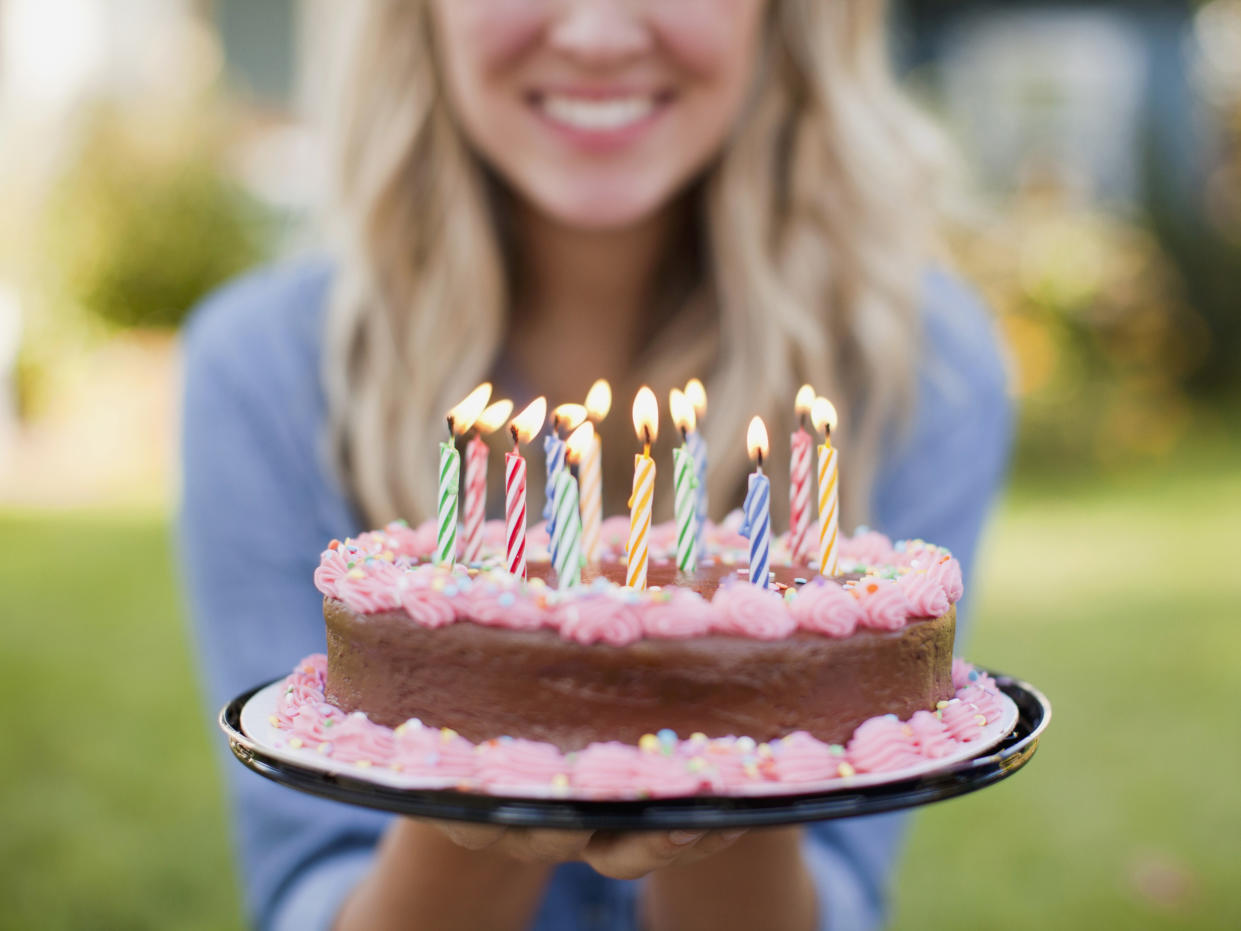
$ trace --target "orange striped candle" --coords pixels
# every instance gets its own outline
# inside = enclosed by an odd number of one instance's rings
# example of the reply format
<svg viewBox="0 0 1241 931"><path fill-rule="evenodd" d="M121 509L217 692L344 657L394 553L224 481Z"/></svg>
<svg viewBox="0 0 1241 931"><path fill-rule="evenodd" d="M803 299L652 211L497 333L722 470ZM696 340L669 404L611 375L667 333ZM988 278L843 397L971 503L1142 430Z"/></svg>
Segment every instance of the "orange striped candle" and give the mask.
<svg viewBox="0 0 1241 931"><path fill-rule="evenodd" d="M644 448L642 454L635 456L635 469L632 494L630 499L631 519L630 533L627 548L627 563L626 586L638 590L646 590L649 542L655 473L655 464L650 455L650 448L658 434L658 403L652 390L645 386L639 390L633 405L633 419L636 433Z"/></svg>
<svg viewBox="0 0 1241 931"><path fill-rule="evenodd" d="M831 443L831 432L835 428L837 419L835 408L826 398L818 397L812 406L811 418L815 429L824 432L824 442L818 449L819 537L818 570L823 576L834 576L838 570L838 477L837 454Z"/></svg>

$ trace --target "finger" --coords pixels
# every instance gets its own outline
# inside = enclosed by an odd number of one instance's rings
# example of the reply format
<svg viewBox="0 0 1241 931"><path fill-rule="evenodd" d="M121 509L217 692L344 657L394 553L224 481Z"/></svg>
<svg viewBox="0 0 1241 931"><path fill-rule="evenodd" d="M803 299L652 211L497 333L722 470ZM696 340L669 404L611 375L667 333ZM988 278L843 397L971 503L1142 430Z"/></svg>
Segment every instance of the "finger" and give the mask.
<svg viewBox="0 0 1241 931"><path fill-rule="evenodd" d="M511 829L500 844L500 848L510 855L527 862L561 863L580 859L594 832L545 829Z"/></svg>
<svg viewBox="0 0 1241 931"><path fill-rule="evenodd" d="M705 836L705 832L674 831L670 832L647 832L620 834L604 834L598 831L583 853L583 859L602 875L618 879L636 879L683 856Z"/></svg>
<svg viewBox="0 0 1241 931"><path fill-rule="evenodd" d="M668 865L682 865L696 862L705 859L730 847L747 833L744 829L728 831L711 831L697 841L690 845Z"/></svg>
<svg viewBox="0 0 1241 931"><path fill-rule="evenodd" d="M478 851L497 845L508 829L502 826L445 821L435 823L438 828L455 843L466 849Z"/></svg>

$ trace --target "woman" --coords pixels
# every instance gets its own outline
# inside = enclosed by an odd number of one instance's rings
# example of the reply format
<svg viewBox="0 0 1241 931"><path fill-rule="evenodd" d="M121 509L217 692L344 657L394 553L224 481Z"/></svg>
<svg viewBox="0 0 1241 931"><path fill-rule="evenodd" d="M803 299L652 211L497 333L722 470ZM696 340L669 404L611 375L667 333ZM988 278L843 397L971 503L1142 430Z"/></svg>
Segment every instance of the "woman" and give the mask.
<svg viewBox="0 0 1241 931"><path fill-rule="evenodd" d="M214 706L323 646L319 598L310 581L323 542L401 516L420 520L433 512L433 451L447 407L488 376L518 398L576 399L602 374L625 400L642 381L662 390L704 373L712 402L706 429L713 451L712 498L721 511L740 503L744 423L754 413L787 428L794 389L807 380L838 401L845 519L949 545L968 569L984 514L1002 476L1009 432L1002 371L986 318L965 291L930 268L933 133L895 91L885 65L879 0L370 0L357 27L337 152L336 249L332 262L271 271L226 289L197 313L187 335L183 547L194 614ZM867 928L881 921L885 883L903 821L895 816L748 833L609 835L439 826L318 802L231 767L250 907L263 927L584 928ZM606 448L623 458L633 447L620 416Z"/></svg>

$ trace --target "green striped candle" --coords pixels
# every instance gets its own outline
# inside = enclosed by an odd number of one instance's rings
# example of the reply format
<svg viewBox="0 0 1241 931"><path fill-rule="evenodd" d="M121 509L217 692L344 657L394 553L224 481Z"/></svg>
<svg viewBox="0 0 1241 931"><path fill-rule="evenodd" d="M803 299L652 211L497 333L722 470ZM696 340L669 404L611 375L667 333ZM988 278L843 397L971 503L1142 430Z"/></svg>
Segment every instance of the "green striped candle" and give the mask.
<svg viewBox="0 0 1241 931"><path fill-rule="evenodd" d="M674 464L675 498L674 505L677 536L677 566L682 573L692 573L696 570L697 556L697 484L695 460L686 443L673 450Z"/></svg>
<svg viewBox="0 0 1241 931"><path fill-rule="evenodd" d="M582 565L582 526L580 513L578 483L567 466L558 473L554 490L554 511L555 515L553 551L559 589L569 588L580 584Z"/></svg>
<svg viewBox="0 0 1241 931"><path fill-rule="evenodd" d="M436 556L436 562L443 564L453 564L456 558L456 546L460 464L460 457L454 441L440 443L440 454L438 496L438 526Z"/></svg>

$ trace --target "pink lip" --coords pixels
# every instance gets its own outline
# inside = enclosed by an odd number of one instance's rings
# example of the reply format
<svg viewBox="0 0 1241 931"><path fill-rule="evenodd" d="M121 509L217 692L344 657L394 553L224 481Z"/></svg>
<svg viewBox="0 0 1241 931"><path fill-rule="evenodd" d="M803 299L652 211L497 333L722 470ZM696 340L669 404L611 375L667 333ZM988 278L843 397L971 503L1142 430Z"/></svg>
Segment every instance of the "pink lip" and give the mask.
<svg viewBox="0 0 1241 931"><path fill-rule="evenodd" d="M619 150L636 142L661 118L676 96L671 90L655 92L616 85L595 87L575 85L544 88L528 95L528 102L541 123L580 150L593 154L603 154ZM545 94L599 100L615 97L652 96L656 103L648 115L628 125L614 129L585 129L568 125L555 120L544 111L540 101Z"/></svg>

